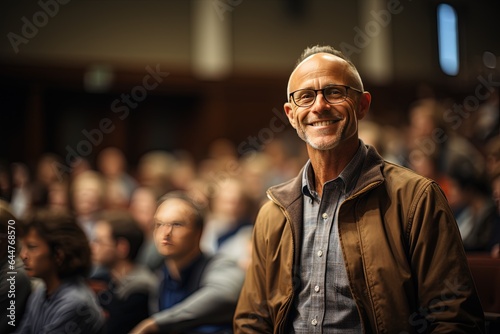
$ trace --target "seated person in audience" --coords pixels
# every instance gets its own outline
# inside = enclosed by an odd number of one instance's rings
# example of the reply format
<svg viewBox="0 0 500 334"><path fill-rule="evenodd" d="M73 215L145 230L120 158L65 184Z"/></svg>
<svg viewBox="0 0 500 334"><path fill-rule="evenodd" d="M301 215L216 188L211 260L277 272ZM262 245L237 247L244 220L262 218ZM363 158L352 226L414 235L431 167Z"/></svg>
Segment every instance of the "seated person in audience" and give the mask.
<svg viewBox="0 0 500 334"><path fill-rule="evenodd" d="M105 184L101 175L97 172L89 170L91 171L86 171L76 176L72 183L71 190L71 201L72 207L76 216L76 220L87 236L88 240L92 241L96 222L104 207L105 188Z"/></svg>
<svg viewBox="0 0 500 334"><path fill-rule="evenodd" d="M104 288L98 292L98 299L107 316L106 321L107 333L129 333L132 328L150 315L150 306L156 298L156 292L158 284L157 278L149 269L135 263L135 259L144 239L142 230L127 212L107 212L97 223L95 229L95 237L92 243L92 253L94 262L108 270L109 278Z"/></svg>
<svg viewBox="0 0 500 334"><path fill-rule="evenodd" d="M251 234L252 228L252 221L249 212L251 202L245 190L244 185L238 178L232 177L217 181L213 186L214 190L210 197L210 212L207 216L206 222L200 245L203 252L210 254L221 252L230 257L236 260L247 255L245 247L241 247L241 236L245 230L245 235Z"/></svg>
<svg viewBox="0 0 500 334"><path fill-rule="evenodd" d="M490 249L489 245L496 215L496 210L488 182L484 177L480 177L475 174L471 165L466 161L462 161L454 167L449 175L450 179L450 185L448 201L456 219L459 229L465 250L469 252L473 251L480 252L488 251Z"/></svg>
<svg viewBox="0 0 500 334"><path fill-rule="evenodd" d="M143 186L136 189L133 192L128 210L133 218L139 225L143 231L144 241L137 254L136 262L144 265L153 271L157 270L164 262L163 256L159 254L154 243L153 235L154 227L154 215L156 210L157 200L157 196L152 188Z"/></svg>
<svg viewBox="0 0 500 334"><path fill-rule="evenodd" d="M123 209L127 208L131 195L136 186L136 181L127 173L127 160L123 152L118 147L108 147L99 152L97 159L97 168L102 174L105 185L104 205L108 209Z"/></svg>
<svg viewBox="0 0 500 334"><path fill-rule="evenodd" d="M18 324L24 313L27 301L31 291L30 281L23 268L22 263L18 256L17 252L20 248L20 244L15 242L20 238L20 231L18 227L19 222L14 216L8 203L0 199L0 283L0 310L6 314L0 318L0 333L5 334L11 333L16 329ZM15 281L12 280L12 276L8 272L16 272L15 277ZM15 283L15 294L12 293L12 283Z"/></svg>
<svg viewBox="0 0 500 334"><path fill-rule="evenodd" d="M500 170L500 135L497 135L489 140L486 145L485 149L486 161L486 169L488 176L492 177L496 171Z"/></svg>
<svg viewBox="0 0 500 334"><path fill-rule="evenodd" d="M20 324L18 333L103 333L104 327L104 319L102 311L95 300L95 296L84 279L89 273L91 266L91 254L89 244L84 232L71 216L59 215L48 212L38 212L30 219L22 242L21 257L24 263L27 274L32 277L40 278L43 282L30 296L25 314Z"/></svg>
<svg viewBox="0 0 500 334"><path fill-rule="evenodd" d="M493 230L490 241L490 246L491 256L495 258L500 258L500 167L495 171L490 172L492 176L491 179L491 184L492 190L493 200L495 204L496 210L495 222L494 223Z"/></svg>
<svg viewBox="0 0 500 334"><path fill-rule="evenodd" d="M204 214L200 206L185 193L176 191L167 194L161 199L155 215L155 223L154 238L157 249L165 258L163 269L164 276L160 286L159 299L159 312L139 324L131 333L231 333L232 319L244 277L244 271L232 261L220 255L212 257L202 253L199 246L204 223Z"/></svg>

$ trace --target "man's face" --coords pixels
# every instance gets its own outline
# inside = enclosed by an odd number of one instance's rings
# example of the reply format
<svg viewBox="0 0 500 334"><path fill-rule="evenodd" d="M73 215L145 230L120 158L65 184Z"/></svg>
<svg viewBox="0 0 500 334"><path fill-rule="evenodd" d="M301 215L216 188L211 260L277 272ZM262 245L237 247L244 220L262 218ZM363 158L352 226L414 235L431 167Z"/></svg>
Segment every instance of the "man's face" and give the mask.
<svg viewBox="0 0 500 334"><path fill-rule="evenodd" d="M194 220L195 220L194 209L187 203L184 200L173 198L165 201L158 207L154 219L155 226L154 233L154 239L156 247L159 253L168 259L181 260L189 257L194 253L198 252L201 235L201 228L196 226Z"/></svg>
<svg viewBox="0 0 500 334"><path fill-rule="evenodd" d="M82 216L91 214L99 210L100 204L100 196L98 188L89 182L89 183L79 189L75 190L73 194L73 202L75 209L77 215Z"/></svg>
<svg viewBox="0 0 500 334"><path fill-rule="evenodd" d="M130 213L139 224L144 231L149 231L153 228L152 223L153 218L156 210L156 199L152 191L148 189L144 188L140 188L135 190L130 201Z"/></svg>
<svg viewBox="0 0 500 334"><path fill-rule="evenodd" d="M116 243L112 236L112 228L107 222L103 221L99 221L95 227L94 233L94 238L91 243L92 255L92 259L94 263L110 268L112 267L116 260Z"/></svg>
<svg viewBox="0 0 500 334"><path fill-rule="evenodd" d="M36 230L31 228L22 241L22 248L20 254L25 266L26 273L31 277L35 277L45 279L57 273L57 266L54 254L51 251L47 242L41 238Z"/></svg>
<svg viewBox="0 0 500 334"><path fill-rule="evenodd" d="M311 148L318 150L330 150L342 143L358 146L358 140L358 120L364 117L369 108L370 100L369 92L359 93L348 89L348 95L345 101L334 105L327 103L320 91L313 105L308 107L297 107L293 101L286 102L284 107L291 124L296 130L300 138L304 140ZM330 85L345 85L360 89L361 84L358 77L353 71L347 62L336 56L324 53L320 53L309 57L305 60L295 69L290 78L288 90L290 93L300 89L321 89Z"/></svg>

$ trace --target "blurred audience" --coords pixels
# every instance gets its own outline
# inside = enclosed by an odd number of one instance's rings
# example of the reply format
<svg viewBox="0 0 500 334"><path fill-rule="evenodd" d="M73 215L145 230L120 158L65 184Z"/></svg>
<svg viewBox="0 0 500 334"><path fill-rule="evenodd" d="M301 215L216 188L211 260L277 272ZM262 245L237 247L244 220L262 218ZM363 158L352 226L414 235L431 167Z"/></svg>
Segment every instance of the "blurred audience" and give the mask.
<svg viewBox="0 0 500 334"><path fill-rule="evenodd" d="M84 172L92 170L92 168L90 162L86 159L82 157L77 157L73 163L71 164L71 168L69 178L73 181L76 177Z"/></svg>
<svg viewBox="0 0 500 334"><path fill-rule="evenodd" d="M124 209L128 207L129 201L132 193L136 186L136 181L127 173L127 161L122 151L115 147L108 147L100 152L97 157L97 168L101 173L104 179L105 187L104 206L108 209Z"/></svg>
<svg viewBox="0 0 500 334"><path fill-rule="evenodd" d="M91 254L89 244L84 232L71 216L56 214L46 211L33 213L28 222L22 242L21 257L24 263L26 272L29 276L41 279L43 283L30 296L25 314L16 333L57 333L74 332L91 334L96 333L104 333L104 319L103 314L85 280L90 271L91 265Z"/></svg>
<svg viewBox="0 0 500 334"><path fill-rule="evenodd" d="M8 163L0 158L0 200L3 200L9 202L11 201L12 185L12 180L11 169Z"/></svg>
<svg viewBox="0 0 500 334"><path fill-rule="evenodd" d="M19 256L21 233L21 224L13 214L11 209L6 201L0 199L0 309L6 314L0 318L0 333L11 333L19 327L19 324L24 314L28 298L31 292L31 287L29 278L24 269L23 263ZM15 272L14 281L10 272ZM15 290L11 289L14 285Z"/></svg>
<svg viewBox="0 0 500 334"><path fill-rule="evenodd" d="M196 179L197 175L197 167L193 157L189 152L182 150L178 150L174 152L174 160L172 168L171 181L171 185L172 189L179 190L185 190L189 189L192 182Z"/></svg>
<svg viewBox="0 0 500 334"><path fill-rule="evenodd" d="M448 199L450 199L451 182L450 177L439 168L439 157L436 151L427 155L424 151L417 149L413 149L410 153L408 157L409 161L409 167L419 174L426 177L434 180L441 188Z"/></svg>
<svg viewBox="0 0 500 334"><path fill-rule="evenodd" d="M232 331L232 319L241 287L244 277L244 272L232 261L222 256L210 256L202 252L200 248L200 241L204 226L205 214L202 207L184 192L176 191L167 194L161 199L155 214L155 229L154 233L155 243L158 250L164 257L163 275L159 293L159 312L142 322L131 331L135 333L226 333Z"/></svg>
<svg viewBox="0 0 500 334"><path fill-rule="evenodd" d="M153 233L154 229L154 216L157 204L157 197L155 193L151 188L143 186L135 189L132 195L130 203L129 211L133 218L139 225L143 233L144 240L138 252L136 261L144 265L153 271L159 268L163 262L163 257L158 252L154 243Z"/></svg>
<svg viewBox="0 0 500 334"><path fill-rule="evenodd" d="M31 200L30 204L31 208L36 209L45 208L48 202L48 193L51 186L55 183L64 181L68 176L56 167L62 165L62 159L58 156L52 153L46 153L40 158L36 167L35 177L31 186Z"/></svg>
<svg viewBox="0 0 500 334"><path fill-rule="evenodd" d="M100 212L104 209L105 195L105 184L102 175L95 171L87 171L77 175L73 182L71 192L71 200L73 209L78 223L85 233L88 239L92 241L94 234L94 229Z"/></svg>
<svg viewBox="0 0 500 334"><path fill-rule="evenodd" d="M486 170L489 176L493 175L496 171L500 170L500 134L488 140L486 144L485 150L486 160Z"/></svg>
<svg viewBox="0 0 500 334"><path fill-rule="evenodd" d="M482 175L485 166L484 157L476 147L465 137L456 131L451 131L455 126L445 121L445 106L434 98L427 98L416 101L411 107L409 111L409 120L410 120L407 143L407 151L412 152L417 149L422 151L426 154L433 154L439 157L438 164L439 170L444 173L450 173L453 167L462 161L469 161L474 168L476 175Z"/></svg>
<svg viewBox="0 0 500 334"><path fill-rule="evenodd" d="M492 199L490 185L484 177L477 176L473 166L467 161L462 161L455 165L449 175L451 179L448 200L453 211L461 234L464 245L466 251L488 251L488 247L496 216L496 210L495 205Z"/></svg>
<svg viewBox="0 0 500 334"><path fill-rule="evenodd" d="M172 189L172 180L171 182L173 167L175 163L175 158L172 153L164 151L160 151L152 151L142 155L138 163L137 170L137 178L139 185L149 187L154 190L155 193L158 198Z"/></svg>
<svg viewBox="0 0 500 334"><path fill-rule="evenodd" d="M55 182L50 185L48 189L48 199L47 208L52 211L63 213L70 213L70 195L69 184L66 180L61 182Z"/></svg>
<svg viewBox="0 0 500 334"><path fill-rule="evenodd" d="M201 250L208 254L214 254L218 252L222 252L237 261L240 258L247 258L247 249L241 246L241 239L242 234L239 235L237 243L231 242L240 233L248 236L252 226L252 218L249 210L251 206L243 184L239 179L234 177L221 180L213 185L213 192L209 202L210 210L203 230L203 234L201 240Z"/></svg>
<svg viewBox="0 0 500 334"><path fill-rule="evenodd" d="M106 325L107 333L127 334L141 321L152 314L158 283L157 279L149 269L137 263L136 258L144 239L143 232L139 226L126 211L108 211L100 219L95 228L95 237L92 243L92 254L94 263L105 268L107 276L93 277L94 282L99 281L105 286L98 290L99 303L106 313Z"/></svg>
<svg viewBox="0 0 500 334"><path fill-rule="evenodd" d="M496 216L494 221L493 230L491 234L490 239L489 246L492 257L500 258L500 167L491 173L491 183L493 199L496 209Z"/></svg>
<svg viewBox="0 0 500 334"><path fill-rule="evenodd" d="M20 218L24 218L26 214L31 210L32 205L34 193L32 185L30 182L30 177L28 168L25 164L21 163L12 163L12 192L11 205L13 212L16 216ZM50 185L49 183L44 191L44 192L48 193L48 188Z"/></svg>

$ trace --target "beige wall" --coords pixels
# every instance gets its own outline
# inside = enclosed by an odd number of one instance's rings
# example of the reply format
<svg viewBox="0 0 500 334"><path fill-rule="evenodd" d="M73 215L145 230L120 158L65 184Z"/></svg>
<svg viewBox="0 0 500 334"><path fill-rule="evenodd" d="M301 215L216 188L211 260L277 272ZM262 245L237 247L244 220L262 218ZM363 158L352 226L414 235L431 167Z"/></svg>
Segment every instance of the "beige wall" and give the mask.
<svg viewBox="0 0 500 334"><path fill-rule="evenodd" d="M18 54L14 52L6 36L11 32L21 35L22 16L33 22L33 15L43 9L34 1L29 5L15 1L2 2L0 6L0 18L2 33L5 37L1 39L0 60L4 62L57 63L80 63L99 62L142 67L146 64L161 63L173 69L189 69L192 56L192 8L189 0L101 1L88 0L84 1L75 0L59 5L58 13L49 19L26 45L20 43ZM370 59L370 48L359 46L359 31L365 32L370 15L366 11L372 0L339 0L333 1L321 0L299 1L273 0L207 0L213 4L212 8L222 20L230 20L232 44L233 68L236 73L273 73L282 74L288 72L293 62L305 45L320 43L357 46L360 53L353 53L352 57L359 65L362 71L364 65L359 59ZM435 1L388 0L378 2L399 9L390 16L390 24L380 28L390 40L391 50L386 50L390 57L395 79L416 80L424 79L431 80L436 76L436 70ZM493 37L498 35L500 28L495 24L498 2L493 0L476 1L455 1L460 11L460 24L466 45L462 45L463 59L469 68L475 56L478 60L485 49L500 55L500 47ZM303 8L293 12L291 3L303 4ZM376 43L379 33L374 33L369 42ZM371 24L378 22L373 18Z"/></svg>

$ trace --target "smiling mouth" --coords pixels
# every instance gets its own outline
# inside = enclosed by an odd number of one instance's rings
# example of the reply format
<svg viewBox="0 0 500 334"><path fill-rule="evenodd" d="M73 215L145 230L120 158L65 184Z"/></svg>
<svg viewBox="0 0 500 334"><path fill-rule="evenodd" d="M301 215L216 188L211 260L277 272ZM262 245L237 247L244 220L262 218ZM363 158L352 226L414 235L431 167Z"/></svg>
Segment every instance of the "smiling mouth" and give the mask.
<svg viewBox="0 0 500 334"><path fill-rule="evenodd" d="M337 120L332 120L328 121L320 121L311 123L310 125L316 127L323 126L327 126L335 123L339 121Z"/></svg>

